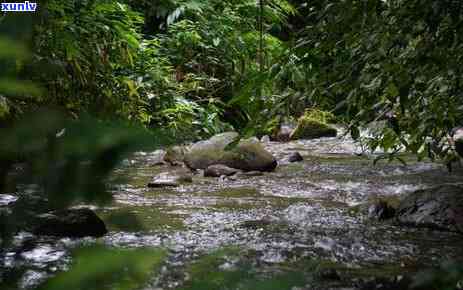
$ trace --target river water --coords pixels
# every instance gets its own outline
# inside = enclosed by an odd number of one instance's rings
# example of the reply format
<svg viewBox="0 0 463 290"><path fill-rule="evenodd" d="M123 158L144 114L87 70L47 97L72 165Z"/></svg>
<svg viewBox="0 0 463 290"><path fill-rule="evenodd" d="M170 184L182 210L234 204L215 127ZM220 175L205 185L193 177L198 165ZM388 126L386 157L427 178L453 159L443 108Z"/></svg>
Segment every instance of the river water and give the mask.
<svg viewBox="0 0 463 290"><path fill-rule="evenodd" d="M399 227L392 222L379 222L368 219L367 205L380 198L395 203L406 194L416 190L441 184L462 182L463 170L459 168L451 174L443 165L426 162L416 162L412 156L403 155L408 164L382 162L373 166L374 156L354 154L360 150L349 138L324 138L320 139L284 143L268 142L264 146L279 159L279 166L274 172L257 175L241 175L229 178L205 178L199 173L194 176L193 183L170 189L150 189L145 186L157 173L173 171L177 168L166 165L155 165L156 153L137 153L116 170L109 186L114 194L114 203L103 208L94 208L107 224L110 233L100 239L43 239L21 252L7 252L0 262L5 270L21 269L18 288L29 289L58 272L68 270L73 261L69 249L95 243L102 243L110 247L136 248L145 247L160 247L168 250L168 257L162 269L154 273L145 289L187 289L194 279L189 271L195 262L222 249L231 249L220 256L218 266L207 271L225 272L235 271L243 265L248 265L255 276L264 280L276 274L291 273L300 278L289 279L279 288L264 287L260 289L368 289L368 281L382 279L396 280L419 269L438 266L443 260L463 257L462 235L431 230ZM304 162L292 163L285 161L290 154L297 151L304 157ZM17 245L33 238L30 233L23 232L14 237ZM111 217L118 213L131 213L137 220L118 220ZM334 278L323 274L326 269L335 269ZM0 202L14 202L14 195L5 196ZM238 289L237 283L233 287L224 283L223 289Z"/></svg>

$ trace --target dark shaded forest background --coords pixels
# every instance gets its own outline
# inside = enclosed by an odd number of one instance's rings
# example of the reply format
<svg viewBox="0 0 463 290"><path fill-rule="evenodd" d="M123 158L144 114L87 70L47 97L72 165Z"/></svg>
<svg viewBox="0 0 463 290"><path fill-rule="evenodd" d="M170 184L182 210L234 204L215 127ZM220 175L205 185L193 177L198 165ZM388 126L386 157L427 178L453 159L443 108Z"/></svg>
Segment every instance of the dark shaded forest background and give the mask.
<svg viewBox="0 0 463 290"><path fill-rule="evenodd" d="M462 5L460 1L389 0L339 1L250 1L246 0L218 1L213 0L115 1L42 1L36 14L4 14L1 19L1 48L2 67L0 113L3 124L8 124L42 106L60 107L70 117L76 119L83 114L89 114L99 119L122 119L151 128L159 128L195 139L232 128L251 134L266 135L286 118L297 118L308 108L317 108L334 112L355 131L357 127L376 120L391 119L393 126L386 126L374 140L368 140L371 148L381 147L391 152L400 144L420 156L454 158L441 147L452 129L461 124L462 104Z"/></svg>

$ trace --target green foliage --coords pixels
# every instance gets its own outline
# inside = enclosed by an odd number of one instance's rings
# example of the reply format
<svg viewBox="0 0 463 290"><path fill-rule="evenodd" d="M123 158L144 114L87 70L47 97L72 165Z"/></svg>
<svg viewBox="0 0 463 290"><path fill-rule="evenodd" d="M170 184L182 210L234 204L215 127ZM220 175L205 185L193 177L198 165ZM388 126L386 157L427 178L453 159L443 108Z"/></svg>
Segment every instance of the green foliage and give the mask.
<svg viewBox="0 0 463 290"><path fill-rule="evenodd" d="M159 118L164 126L165 130L168 130L172 135L190 139L195 139L208 137L220 133L220 132L232 130L232 127L220 120L220 118L222 111L215 103L214 99L210 99L208 104L202 106L195 102L178 97L175 101L174 106L156 113L155 117Z"/></svg>
<svg viewBox="0 0 463 290"><path fill-rule="evenodd" d="M170 26L168 32L162 39L165 55L168 56L175 68L176 78L183 88L191 87L191 81L195 80L195 84L190 90L184 91L186 98L200 101L214 98L222 107L227 106L236 108L232 124L240 126L258 118L264 108L265 99L261 95L272 93L272 85L267 73L259 71L257 56L258 55L259 31L255 20L259 13L259 7L256 1L243 0L227 2L211 0L199 9L185 10L186 17ZM265 62L270 65L283 51L284 43L269 33L271 25L278 25L284 21L288 15L294 12L291 5L284 1L270 1L264 11L264 20L273 23L266 26L263 40L265 48Z"/></svg>
<svg viewBox="0 0 463 290"><path fill-rule="evenodd" d="M336 106L345 112L353 127L363 126L371 122L383 119L389 120L370 140L371 149L379 147L388 152L395 152L401 146L423 158L442 159L448 162L455 158L453 148L449 145L447 137L454 126L461 125L463 101L461 86L462 74L459 64L463 58L463 43L459 36L463 33L460 21L463 11L461 1L426 1L420 0L404 1L400 0L392 1L371 0L365 1L337 1L323 0L299 7L300 13L308 15L302 22L302 29L298 36L298 41L281 70L277 70L283 83L301 92L315 104Z"/></svg>
<svg viewBox="0 0 463 290"><path fill-rule="evenodd" d="M40 89L29 81L24 80L20 80L17 78L18 70L23 62L27 60L30 56L26 47L11 39L6 37L0 37L0 121L9 117L13 110L15 110L19 104L25 100L25 96L33 96L38 97L42 93Z"/></svg>
<svg viewBox="0 0 463 290"><path fill-rule="evenodd" d="M34 55L32 63L27 67L34 80L44 85L48 93L46 102L60 105L73 112L88 111L101 116L114 115L137 120L139 112L146 104L137 92L133 80L127 77L127 71L133 67L139 49L141 37L136 28L142 23L142 17L130 9L127 5L114 1L52 1L47 2L46 6L42 7L42 24L37 26L33 49Z"/></svg>
<svg viewBox="0 0 463 290"><path fill-rule="evenodd" d="M190 289L224 289L228 287L235 288L240 279L244 279L248 276L246 269L241 269L237 271L219 271L218 269L220 265L224 263L226 258L233 254L237 250L229 249L224 249L211 254L204 257L189 266L188 272L193 278L183 289Z"/></svg>
<svg viewBox="0 0 463 290"><path fill-rule="evenodd" d="M109 249L101 247L91 247L77 250L74 255L74 260L72 268L68 272L61 273L47 282L38 289L49 290L72 289L93 290L108 289L127 290L138 289L146 284L152 274L158 270L165 257L165 253L161 250L145 249L132 250L114 249Z"/></svg>
<svg viewBox="0 0 463 290"><path fill-rule="evenodd" d="M45 191L50 197L52 203L57 203L53 207L60 208L80 199L89 202L99 201L104 202L108 201L111 197L105 190L104 182L111 171L128 154L137 150L144 150L155 148L161 144L166 144L169 139L159 133L156 135L134 126L129 126L116 122L103 122L87 117L77 121L68 119L62 114L52 111L39 111L18 122L11 128L6 128L1 131L2 138L0 142L0 160L23 160L29 162L31 170L29 182L33 182L44 185Z"/></svg>
<svg viewBox="0 0 463 290"><path fill-rule="evenodd" d="M8 113L11 102L15 106L14 115L19 115L28 108L45 104L57 105L78 116L84 111L100 118L111 118L115 116L151 127L166 127L169 131L190 132L196 138L210 135L231 127L224 124L224 119L239 127L251 122L259 124L262 110L272 107L272 102L262 96L273 94L274 87L268 73L260 71L260 63L267 68L279 58L285 50L285 43L270 33L279 30L288 17L296 11L287 1L281 0L266 1L261 12L258 2L251 0L224 1L212 0L177 0L128 2L103 0L89 1L58 1L50 0L42 4L31 45L33 53L31 59L22 63L17 72L25 78L41 85L46 93L32 101L2 102L0 108L1 115ZM142 31L154 31L146 26L154 21L164 33L155 35L143 35ZM14 88L15 92L21 89L28 91L28 86L24 82ZM262 37L260 33L260 23L255 22L258 17L264 25ZM10 101L13 94L11 90L6 92ZM262 40L264 53L257 44ZM225 111L232 112L236 117L231 118ZM276 112L267 112L268 117Z"/></svg>

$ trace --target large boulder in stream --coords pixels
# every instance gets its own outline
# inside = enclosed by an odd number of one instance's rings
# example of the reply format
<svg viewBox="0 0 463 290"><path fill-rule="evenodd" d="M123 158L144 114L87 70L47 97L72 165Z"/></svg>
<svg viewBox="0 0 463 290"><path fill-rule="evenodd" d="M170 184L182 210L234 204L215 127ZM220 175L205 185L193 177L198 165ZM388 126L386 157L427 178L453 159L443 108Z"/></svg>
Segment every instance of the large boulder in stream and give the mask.
<svg viewBox="0 0 463 290"><path fill-rule="evenodd" d="M100 237L106 234L107 230L104 223L92 210L85 208L81 208L77 209L70 209L55 211L37 216L35 221L37 224L33 230L34 234L63 237L85 237L89 236L96 237Z"/></svg>
<svg viewBox="0 0 463 290"><path fill-rule="evenodd" d="M273 155L264 149L258 140L254 138L238 141L239 135L235 132L228 132L214 136L208 140L202 141L195 143L185 155L184 163L191 169L205 169L210 166L220 164L233 168L248 171L272 171L277 167L277 162Z"/></svg>
<svg viewBox="0 0 463 290"><path fill-rule="evenodd" d="M452 185L445 185L436 188L421 190L415 192L406 197L399 205L396 216L399 223L406 225L431 228L449 231L463 233L463 187Z"/></svg>
<svg viewBox="0 0 463 290"><path fill-rule="evenodd" d="M337 137L337 130L327 124L315 119L311 118L307 116L302 116L298 121L298 125L291 134L290 138L291 140L308 139L313 139L325 137Z"/></svg>

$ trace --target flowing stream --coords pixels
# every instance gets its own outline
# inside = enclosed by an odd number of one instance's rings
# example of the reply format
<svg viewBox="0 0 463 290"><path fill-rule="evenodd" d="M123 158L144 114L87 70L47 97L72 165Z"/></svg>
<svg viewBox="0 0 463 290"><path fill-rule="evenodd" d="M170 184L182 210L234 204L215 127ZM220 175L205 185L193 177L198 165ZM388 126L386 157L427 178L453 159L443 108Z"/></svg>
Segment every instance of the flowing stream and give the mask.
<svg viewBox="0 0 463 290"><path fill-rule="evenodd" d="M9 252L0 261L5 269L23 268L19 288L28 289L57 272L69 269L72 261L69 250L77 246L101 242L109 246L129 248L144 247L161 247L169 250L168 259L159 274L155 272L146 289L174 289L183 287L191 279L186 270L189 264L222 248L234 249L222 258L222 263L215 271L229 271L244 262L252 267L252 271L265 275L303 269L302 264L311 265L309 269L331 268L337 271L333 279L319 274L309 279L306 271L303 284L295 284L287 289L363 289L370 279L381 277L399 277L423 268L438 266L442 260L463 256L462 235L432 230L400 227L391 222L379 222L369 219L366 205L382 197L393 203L406 194L419 189L447 183L461 183L463 174L461 168L450 174L441 164L415 161L411 156L404 156L408 164L381 162L374 167L374 156L356 155L358 149L351 140L343 138L323 138L315 140L284 143L269 142L264 146L278 158L280 164L275 171L261 175L243 175L227 178L205 178L200 173L195 175L192 183L169 189L150 189L145 186L155 174L176 169L167 165L157 166L153 164L156 157L153 153L138 153L116 170L111 182L111 188L115 198L113 204L103 208L94 208L107 224L110 233L100 239L43 239L21 253ZM292 163L284 162L290 154L297 151L304 157L304 162ZM132 213L137 220L118 220L110 217L117 213ZM32 238L30 233L22 232L15 237L15 243L20 244ZM14 196L5 196L1 203L14 202Z"/></svg>

